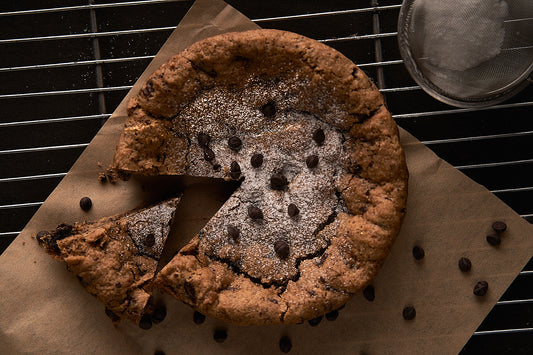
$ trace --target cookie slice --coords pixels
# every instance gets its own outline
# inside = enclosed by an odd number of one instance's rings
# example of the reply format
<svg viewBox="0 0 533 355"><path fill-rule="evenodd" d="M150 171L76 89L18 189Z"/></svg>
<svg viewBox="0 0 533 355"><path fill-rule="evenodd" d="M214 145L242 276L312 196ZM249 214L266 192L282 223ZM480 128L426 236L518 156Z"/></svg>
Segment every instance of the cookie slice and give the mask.
<svg viewBox="0 0 533 355"><path fill-rule="evenodd" d="M177 197L147 208L136 210L91 222L77 223L73 225L61 224L53 231L37 235L38 243L54 258L65 262L69 271L77 277L84 288L106 306L106 313L115 322L121 319L128 319L135 323L139 323L152 293L154 276L180 198Z"/></svg>

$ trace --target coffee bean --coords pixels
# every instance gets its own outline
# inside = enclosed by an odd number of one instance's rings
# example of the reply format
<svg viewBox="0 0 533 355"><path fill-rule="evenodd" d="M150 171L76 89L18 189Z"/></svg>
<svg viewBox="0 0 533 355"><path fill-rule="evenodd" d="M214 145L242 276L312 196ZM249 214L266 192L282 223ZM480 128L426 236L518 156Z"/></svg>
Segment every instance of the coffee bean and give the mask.
<svg viewBox="0 0 533 355"><path fill-rule="evenodd" d="M194 311L193 316L193 322L198 325L203 324L206 318L205 315L204 315L197 311Z"/></svg>
<svg viewBox="0 0 533 355"><path fill-rule="evenodd" d="M273 174L270 179L270 185L272 189L277 190L283 190L286 186L288 183L287 179L284 175L280 174Z"/></svg>
<svg viewBox="0 0 533 355"><path fill-rule="evenodd" d="M239 164L235 161L233 161L230 165L230 177L233 179L237 179L239 178L241 174L241 170Z"/></svg>
<svg viewBox="0 0 533 355"><path fill-rule="evenodd" d="M365 298L366 299L371 302L374 301L375 297L375 291L373 285L368 285L363 291L363 295Z"/></svg>
<svg viewBox="0 0 533 355"><path fill-rule="evenodd" d="M116 322L120 321L120 317L111 310L110 309L106 307L105 310L105 314L114 322Z"/></svg>
<svg viewBox="0 0 533 355"><path fill-rule="evenodd" d="M483 296L487 293L488 289L488 282L484 281L478 281L474 287L473 291L474 295L479 296Z"/></svg>
<svg viewBox="0 0 533 355"><path fill-rule="evenodd" d="M229 224L227 228L228 236L235 241L239 238L240 233L239 229Z"/></svg>
<svg viewBox="0 0 533 355"><path fill-rule="evenodd" d="M468 272L471 268L471 260L465 257L461 257L459 260L458 265L460 270L464 272Z"/></svg>
<svg viewBox="0 0 533 355"><path fill-rule="evenodd" d="M497 221L492 224L492 229L497 233L504 233L507 228L507 224L502 221Z"/></svg>
<svg viewBox="0 0 533 355"><path fill-rule="evenodd" d="M338 310L334 310L330 312L325 314L325 318L329 321L335 321L337 318L339 314Z"/></svg>
<svg viewBox="0 0 533 355"><path fill-rule="evenodd" d="M288 214L290 217L294 217L298 215L300 211L296 205L291 203L288 207Z"/></svg>
<svg viewBox="0 0 533 355"><path fill-rule="evenodd" d="M91 209L92 205L92 200L88 197L84 197L80 200L79 204L82 210L84 211L88 211Z"/></svg>
<svg viewBox="0 0 533 355"><path fill-rule="evenodd" d="M275 116L277 110L274 102L270 102L261 107L261 111L265 117L271 118Z"/></svg>
<svg viewBox="0 0 533 355"><path fill-rule="evenodd" d="M213 337L216 342L219 343L223 343L227 338L227 331L224 329L218 329L216 330L215 331Z"/></svg>
<svg viewBox="0 0 533 355"><path fill-rule="evenodd" d="M408 306L404 308L402 314L404 319L409 320L411 320L415 318L416 316L416 311L414 307L412 306Z"/></svg>
<svg viewBox="0 0 533 355"><path fill-rule="evenodd" d="M248 213L249 217L255 220L259 219L263 219L264 216L263 215L262 210L257 207L253 206L249 206L248 209Z"/></svg>
<svg viewBox="0 0 533 355"><path fill-rule="evenodd" d="M147 330L151 328L152 326L152 322L151 318L149 314L144 314L141 319L139 323L139 327L142 329Z"/></svg>
<svg viewBox="0 0 533 355"><path fill-rule="evenodd" d="M260 167L263 163L263 155L259 153L254 153L256 154L253 154L250 161L251 161L251 163L252 167L256 168Z"/></svg>
<svg viewBox="0 0 533 355"><path fill-rule="evenodd" d="M285 353L289 353L292 348L292 343L289 337L287 336L282 336L280 339L279 343L279 347L282 352Z"/></svg>
<svg viewBox="0 0 533 355"><path fill-rule="evenodd" d="M420 260L424 258L425 254L425 253L424 249L418 246L414 246L416 247L413 247L412 252L413 256L416 260Z"/></svg>
<svg viewBox="0 0 533 355"><path fill-rule="evenodd" d="M205 160L208 161L213 161L215 158L215 154L213 150L207 147L204 149L203 155Z"/></svg>
<svg viewBox="0 0 533 355"><path fill-rule="evenodd" d="M236 136L233 136L228 139L228 145L231 149L236 151L240 150L242 146L242 142L241 139Z"/></svg>
<svg viewBox="0 0 533 355"><path fill-rule="evenodd" d="M274 249L277 255L280 259L285 259L289 256L290 252L289 244L284 240L283 239L279 239L275 242L274 247Z"/></svg>
<svg viewBox="0 0 533 355"><path fill-rule="evenodd" d="M165 318L167 314L166 306L163 304L159 304L154 311L151 318L153 323L156 324L158 324L162 322Z"/></svg>
<svg viewBox="0 0 533 355"><path fill-rule="evenodd" d="M324 316L320 316L318 317L317 317L308 321L309 325L313 327L319 326L318 325L321 321L323 317Z"/></svg>
<svg viewBox="0 0 533 355"><path fill-rule="evenodd" d="M491 234L486 236L486 239L489 244L493 246L497 246L501 244L501 239L499 235L495 234Z"/></svg>
<svg viewBox="0 0 533 355"><path fill-rule="evenodd" d="M315 142L319 145L322 145L325 140L325 135L323 130L322 129L319 129L315 130L312 137Z"/></svg>
<svg viewBox="0 0 533 355"><path fill-rule="evenodd" d="M38 242L41 242L44 237L49 234L49 232L45 230L44 230L37 232L36 238Z"/></svg>
<svg viewBox="0 0 533 355"><path fill-rule="evenodd" d="M312 169L316 167L318 165L319 159L317 155L311 155L306 158L306 164L308 168Z"/></svg>
<svg viewBox="0 0 533 355"><path fill-rule="evenodd" d="M198 134L198 143L200 147L204 148L208 148L211 138L208 134L202 132Z"/></svg>
<svg viewBox="0 0 533 355"><path fill-rule="evenodd" d="M155 237L153 233L149 233L148 235L144 237L144 245L147 247L152 247L155 243Z"/></svg>

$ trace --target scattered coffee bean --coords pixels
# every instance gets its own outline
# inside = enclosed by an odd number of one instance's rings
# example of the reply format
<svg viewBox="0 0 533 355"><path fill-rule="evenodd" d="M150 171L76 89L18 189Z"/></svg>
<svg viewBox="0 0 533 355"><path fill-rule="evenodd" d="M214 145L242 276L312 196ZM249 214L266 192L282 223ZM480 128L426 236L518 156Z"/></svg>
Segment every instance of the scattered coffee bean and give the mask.
<svg viewBox="0 0 533 355"><path fill-rule="evenodd" d="M257 168L261 166L262 166L264 157L263 156L263 155L259 153L254 153L256 154L253 154L250 161L252 167Z"/></svg>
<svg viewBox="0 0 533 355"><path fill-rule="evenodd" d="M424 258L425 254L425 253L424 249L418 246L414 246L416 247L413 247L412 252L413 256L416 260L420 260Z"/></svg>
<svg viewBox="0 0 533 355"><path fill-rule="evenodd" d="M337 318L339 314L338 310L334 310L330 312L325 314L325 318L329 321L335 321Z"/></svg>
<svg viewBox="0 0 533 355"><path fill-rule="evenodd" d="M371 302L374 301L375 297L375 291L373 285L368 285L363 291L363 295L365 298L366 299Z"/></svg>
<svg viewBox="0 0 533 355"><path fill-rule="evenodd" d="M206 316L197 311L194 311L193 316L193 322L198 325L202 324L205 322Z"/></svg>
<svg viewBox="0 0 533 355"><path fill-rule="evenodd" d="M318 129L314 131L313 136L313 140L319 145L323 144L323 143L325 140L325 135L323 130L322 129Z"/></svg>
<svg viewBox="0 0 533 355"><path fill-rule="evenodd" d="M152 247L155 243L155 237L153 233L150 233L144 237L144 245L147 247Z"/></svg>
<svg viewBox="0 0 533 355"><path fill-rule="evenodd" d="M479 296L483 296L487 293L488 289L488 282L484 281L478 281L474 287L473 291L474 295Z"/></svg>
<svg viewBox="0 0 533 355"><path fill-rule="evenodd" d="M83 197L82 199L81 197L79 204L82 210L84 211L88 211L91 209L92 205L92 200L88 197Z"/></svg>
<svg viewBox="0 0 533 355"><path fill-rule="evenodd" d="M233 150L237 151L242 148L242 143L241 139L236 136L233 136L228 139L228 146Z"/></svg>
<svg viewBox="0 0 533 355"><path fill-rule="evenodd" d="M158 304L152 315L151 319L154 324L158 324L162 322L165 318L167 314L166 306L163 304Z"/></svg>
<svg viewBox="0 0 533 355"><path fill-rule="evenodd" d="M239 165L236 161L233 161L230 165L230 177L233 179L237 179L240 177L241 173L241 169Z"/></svg>
<svg viewBox="0 0 533 355"><path fill-rule="evenodd" d="M277 255L280 259L285 259L289 256L290 252L289 245L286 241L282 239L278 239L275 243L274 245L274 249Z"/></svg>
<svg viewBox="0 0 533 355"><path fill-rule="evenodd" d="M461 257L459 260L458 265L460 270L464 272L468 272L471 268L471 260L465 257Z"/></svg>
<svg viewBox="0 0 533 355"><path fill-rule="evenodd" d="M282 190L286 187L288 183L287 179L284 175L280 174L273 174L270 179L270 185L272 189L277 190Z"/></svg>
<svg viewBox="0 0 533 355"><path fill-rule="evenodd" d="M248 213L249 217L256 220L259 219L263 219L264 216L263 215L262 210L257 207L253 206L249 206L248 209Z"/></svg>
<svg viewBox="0 0 533 355"><path fill-rule="evenodd" d="M209 145L211 138L208 134L202 132L198 134L198 142L199 146L203 148L207 148Z"/></svg>
<svg viewBox="0 0 533 355"><path fill-rule="evenodd" d="M415 318L416 316L416 311L414 307L412 306L408 306L404 308L402 314L404 319L409 320L411 320Z"/></svg>
<svg viewBox="0 0 533 355"><path fill-rule="evenodd" d="M215 331L213 337L216 342L219 343L223 343L227 338L227 331L224 329L218 329L216 330Z"/></svg>
<svg viewBox="0 0 533 355"><path fill-rule="evenodd" d="M318 165L319 159L317 155L311 155L306 158L306 163L307 167L311 169L316 167Z"/></svg>
<svg viewBox="0 0 533 355"><path fill-rule="evenodd" d="M260 108L262 109L260 109L264 116L271 118L275 116L277 110L274 102L270 102Z"/></svg>
<svg viewBox="0 0 533 355"><path fill-rule="evenodd" d="M288 214L290 217L294 217L298 215L300 211L296 205L291 203L288 207Z"/></svg>
<svg viewBox="0 0 533 355"><path fill-rule="evenodd" d="M204 149L203 155L205 160L208 161L213 161L215 158L215 154L213 150L207 147Z"/></svg>
<svg viewBox="0 0 533 355"><path fill-rule="evenodd" d="M280 339L279 343L279 347L282 352L285 353L289 353L292 348L292 343L289 337L287 336L282 336Z"/></svg>
<svg viewBox="0 0 533 355"><path fill-rule="evenodd" d="M501 244L501 239L499 235L497 234L491 234L486 236L486 239L489 244L493 246L497 246Z"/></svg>
<svg viewBox="0 0 533 355"><path fill-rule="evenodd" d="M235 241L239 238L240 233L239 229L234 226L230 225L229 224L227 228L228 236Z"/></svg>
<svg viewBox="0 0 533 355"><path fill-rule="evenodd" d="M318 325L321 321L323 317L324 316L320 316L318 317L317 317L308 321L309 325L313 327L319 326Z"/></svg>
<svg viewBox="0 0 533 355"><path fill-rule="evenodd" d="M142 329L147 330L151 328L152 326L152 320L149 314L144 314L141 319L139 323L139 327Z"/></svg>
<svg viewBox="0 0 533 355"><path fill-rule="evenodd" d="M111 310L109 308L105 308L105 314L113 321L111 322L116 322L120 321L120 317Z"/></svg>
<svg viewBox="0 0 533 355"><path fill-rule="evenodd" d="M502 221L495 221L492 225L492 229L497 233L504 233L507 228L507 224Z"/></svg>

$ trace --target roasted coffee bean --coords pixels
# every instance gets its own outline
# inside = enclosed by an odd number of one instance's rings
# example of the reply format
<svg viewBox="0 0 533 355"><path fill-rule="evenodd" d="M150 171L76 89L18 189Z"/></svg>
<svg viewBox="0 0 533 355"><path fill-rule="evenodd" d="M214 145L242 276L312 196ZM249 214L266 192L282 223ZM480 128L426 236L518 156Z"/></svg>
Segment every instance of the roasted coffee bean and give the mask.
<svg viewBox="0 0 533 355"><path fill-rule="evenodd" d="M263 165L263 155L259 153L254 153L256 154L253 154L250 161L252 167L257 168Z"/></svg>
<svg viewBox="0 0 533 355"><path fill-rule="evenodd" d="M460 270L464 272L468 272L471 268L472 265L470 259L469 259L465 257L461 257L459 260L458 265Z"/></svg>
<svg viewBox="0 0 533 355"><path fill-rule="evenodd" d="M88 197L83 197L82 199L81 197L79 204L82 210L84 211L88 211L91 209L92 205L92 200Z"/></svg>
<svg viewBox="0 0 533 355"><path fill-rule="evenodd" d="M486 236L486 239L489 244L493 246L497 246L501 244L501 239L499 235L497 234L491 234Z"/></svg>
<svg viewBox="0 0 533 355"><path fill-rule="evenodd" d="M241 174L241 170L239 164L235 161L233 161L230 166L230 174L229 174L232 179L237 179L239 178Z"/></svg>
<svg viewBox="0 0 533 355"><path fill-rule="evenodd" d="M202 324L205 322L206 316L197 311L194 311L193 316L193 322L198 325Z"/></svg>
<svg viewBox="0 0 533 355"><path fill-rule="evenodd" d="M211 138L208 134L202 132L198 134L198 142L199 146L203 148L207 148L209 145Z"/></svg>
<svg viewBox="0 0 533 355"><path fill-rule="evenodd" d="M106 307L105 310L105 314L114 322L116 322L120 321L120 317L111 310L110 309Z"/></svg>
<svg viewBox="0 0 533 355"><path fill-rule="evenodd" d="M289 244L284 240L283 239L279 239L275 242L274 247L274 249L277 255L280 259L285 259L289 256L290 252Z"/></svg>
<svg viewBox="0 0 533 355"><path fill-rule="evenodd" d="M329 321L335 321L337 318L339 314L338 310L334 310L330 312L325 314L325 318Z"/></svg>
<svg viewBox="0 0 533 355"><path fill-rule="evenodd" d="M289 337L287 336L282 336L280 339L279 343L279 347L282 352L285 353L289 353L292 348L292 343Z"/></svg>
<svg viewBox="0 0 533 355"><path fill-rule="evenodd" d="M141 319L139 323L139 327L142 329L147 330L151 328L152 326L152 320L149 314L144 314Z"/></svg>
<svg viewBox="0 0 533 355"><path fill-rule="evenodd" d="M155 243L155 237L153 233L149 233L144 239L144 245L147 247L152 247Z"/></svg>
<svg viewBox="0 0 533 355"><path fill-rule="evenodd" d="M404 319L409 320L411 320L415 318L416 316L416 311L414 307L412 306L408 306L404 308L402 314Z"/></svg>
<svg viewBox="0 0 533 355"><path fill-rule="evenodd" d="M507 228L507 224L502 221L497 221L492 224L492 229L497 233L504 233Z"/></svg>
<svg viewBox="0 0 533 355"><path fill-rule="evenodd" d="M317 317L308 321L309 325L313 327L319 326L318 325L321 321L323 317L324 316L320 316L318 317Z"/></svg>
<svg viewBox="0 0 533 355"><path fill-rule="evenodd" d="M235 241L239 238L240 233L239 229L234 226L230 225L227 228L228 236Z"/></svg>
<svg viewBox="0 0 533 355"><path fill-rule="evenodd" d="M318 165L319 159L317 155L311 155L306 158L306 164L308 168L312 169L316 167Z"/></svg>
<svg viewBox="0 0 533 355"><path fill-rule="evenodd" d="M255 220L259 219L263 219L264 216L263 215L262 210L257 207L253 206L249 206L248 209L248 213L249 217Z"/></svg>
<svg viewBox="0 0 533 355"><path fill-rule="evenodd" d="M219 343L223 343L227 338L227 331L224 329L218 329L216 330L215 331L213 337L216 342Z"/></svg>
<svg viewBox="0 0 533 355"><path fill-rule="evenodd" d="M313 140L319 145L323 144L323 143L325 140L325 135L323 130L322 129L318 129L314 131L313 136Z"/></svg>
<svg viewBox="0 0 533 355"><path fill-rule="evenodd" d="M158 324L162 322L165 318L167 314L166 306L163 304L159 304L154 311L151 318L153 323L156 324Z"/></svg>
<svg viewBox="0 0 533 355"><path fill-rule="evenodd" d="M205 147L203 153L204 159L207 161L213 161L215 158L215 154L213 150L207 147Z"/></svg>
<svg viewBox="0 0 533 355"><path fill-rule="evenodd" d="M275 116L277 110L274 102L270 102L261 107L261 111L265 117L271 118Z"/></svg>
<svg viewBox="0 0 533 355"><path fill-rule="evenodd" d="M270 179L270 185L272 189L277 190L282 190L286 187L288 183L287 179L284 175L280 174L273 174Z"/></svg>
<svg viewBox="0 0 533 355"><path fill-rule="evenodd" d="M371 302L374 301L375 297L375 290L373 286L374 285L368 285L363 291L363 295L365 298L366 299Z"/></svg>
<svg viewBox="0 0 533 355"><path fill-rule="evenodd" d="M292 204L289 204L287 212L290 217L294 217L298 215L300 211L296 205L291 203Z"/></svg>
<svg viewBox="0 0 533 355"><path fill-rule="evenodd" d="M424 249L418 246L414 246L416 247L413 247L412 252L413 256L416 260L420 260L424 258L425 254L425 253Z"/></svg>
<svg viewBox="0 0 533 355"><path fill-rule="evenodd" d="M38 242L41 242L44 237L49 234L49 232L45 230L44 230L37 232L36 238Z"/></svg>
<svg viewBox="0 0 533 355"><path fill-rule="evenodd" d="M242 143L241 139L236 136L233 136L228 139L228 146L233 150L237 151L242 148Z"/></svg>
<svg viewBox="0 0 533 355"><path fill-rule="evenodd" d="M488 289L488 282L484 281L478 281L474 287L473 291L474 295L479 296L483 296L487 293Z"/></svg>

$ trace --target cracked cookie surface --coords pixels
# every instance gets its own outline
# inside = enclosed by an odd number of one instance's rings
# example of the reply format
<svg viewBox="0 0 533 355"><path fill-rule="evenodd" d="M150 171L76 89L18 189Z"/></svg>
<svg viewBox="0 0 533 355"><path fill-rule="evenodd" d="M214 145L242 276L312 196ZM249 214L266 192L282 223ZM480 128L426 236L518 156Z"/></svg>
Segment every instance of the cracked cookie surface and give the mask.
<svg viewBox="0 0 533 355"><path fill-rule="evenodd" d="M405 209L407 190L407 169L396 126L375 86L353 63L332 48L296 34L273 30L259 30L216 36L195 44L169 61L153 74L129 106L129 114L114 160L114 169L151 175L165 174L215 177L242 181L241 185L198 235L167 264L157 277L157 285L202 313L239 324L295 323L314 318L339 307L370 282L383 262L399 230Z"/></svg>

